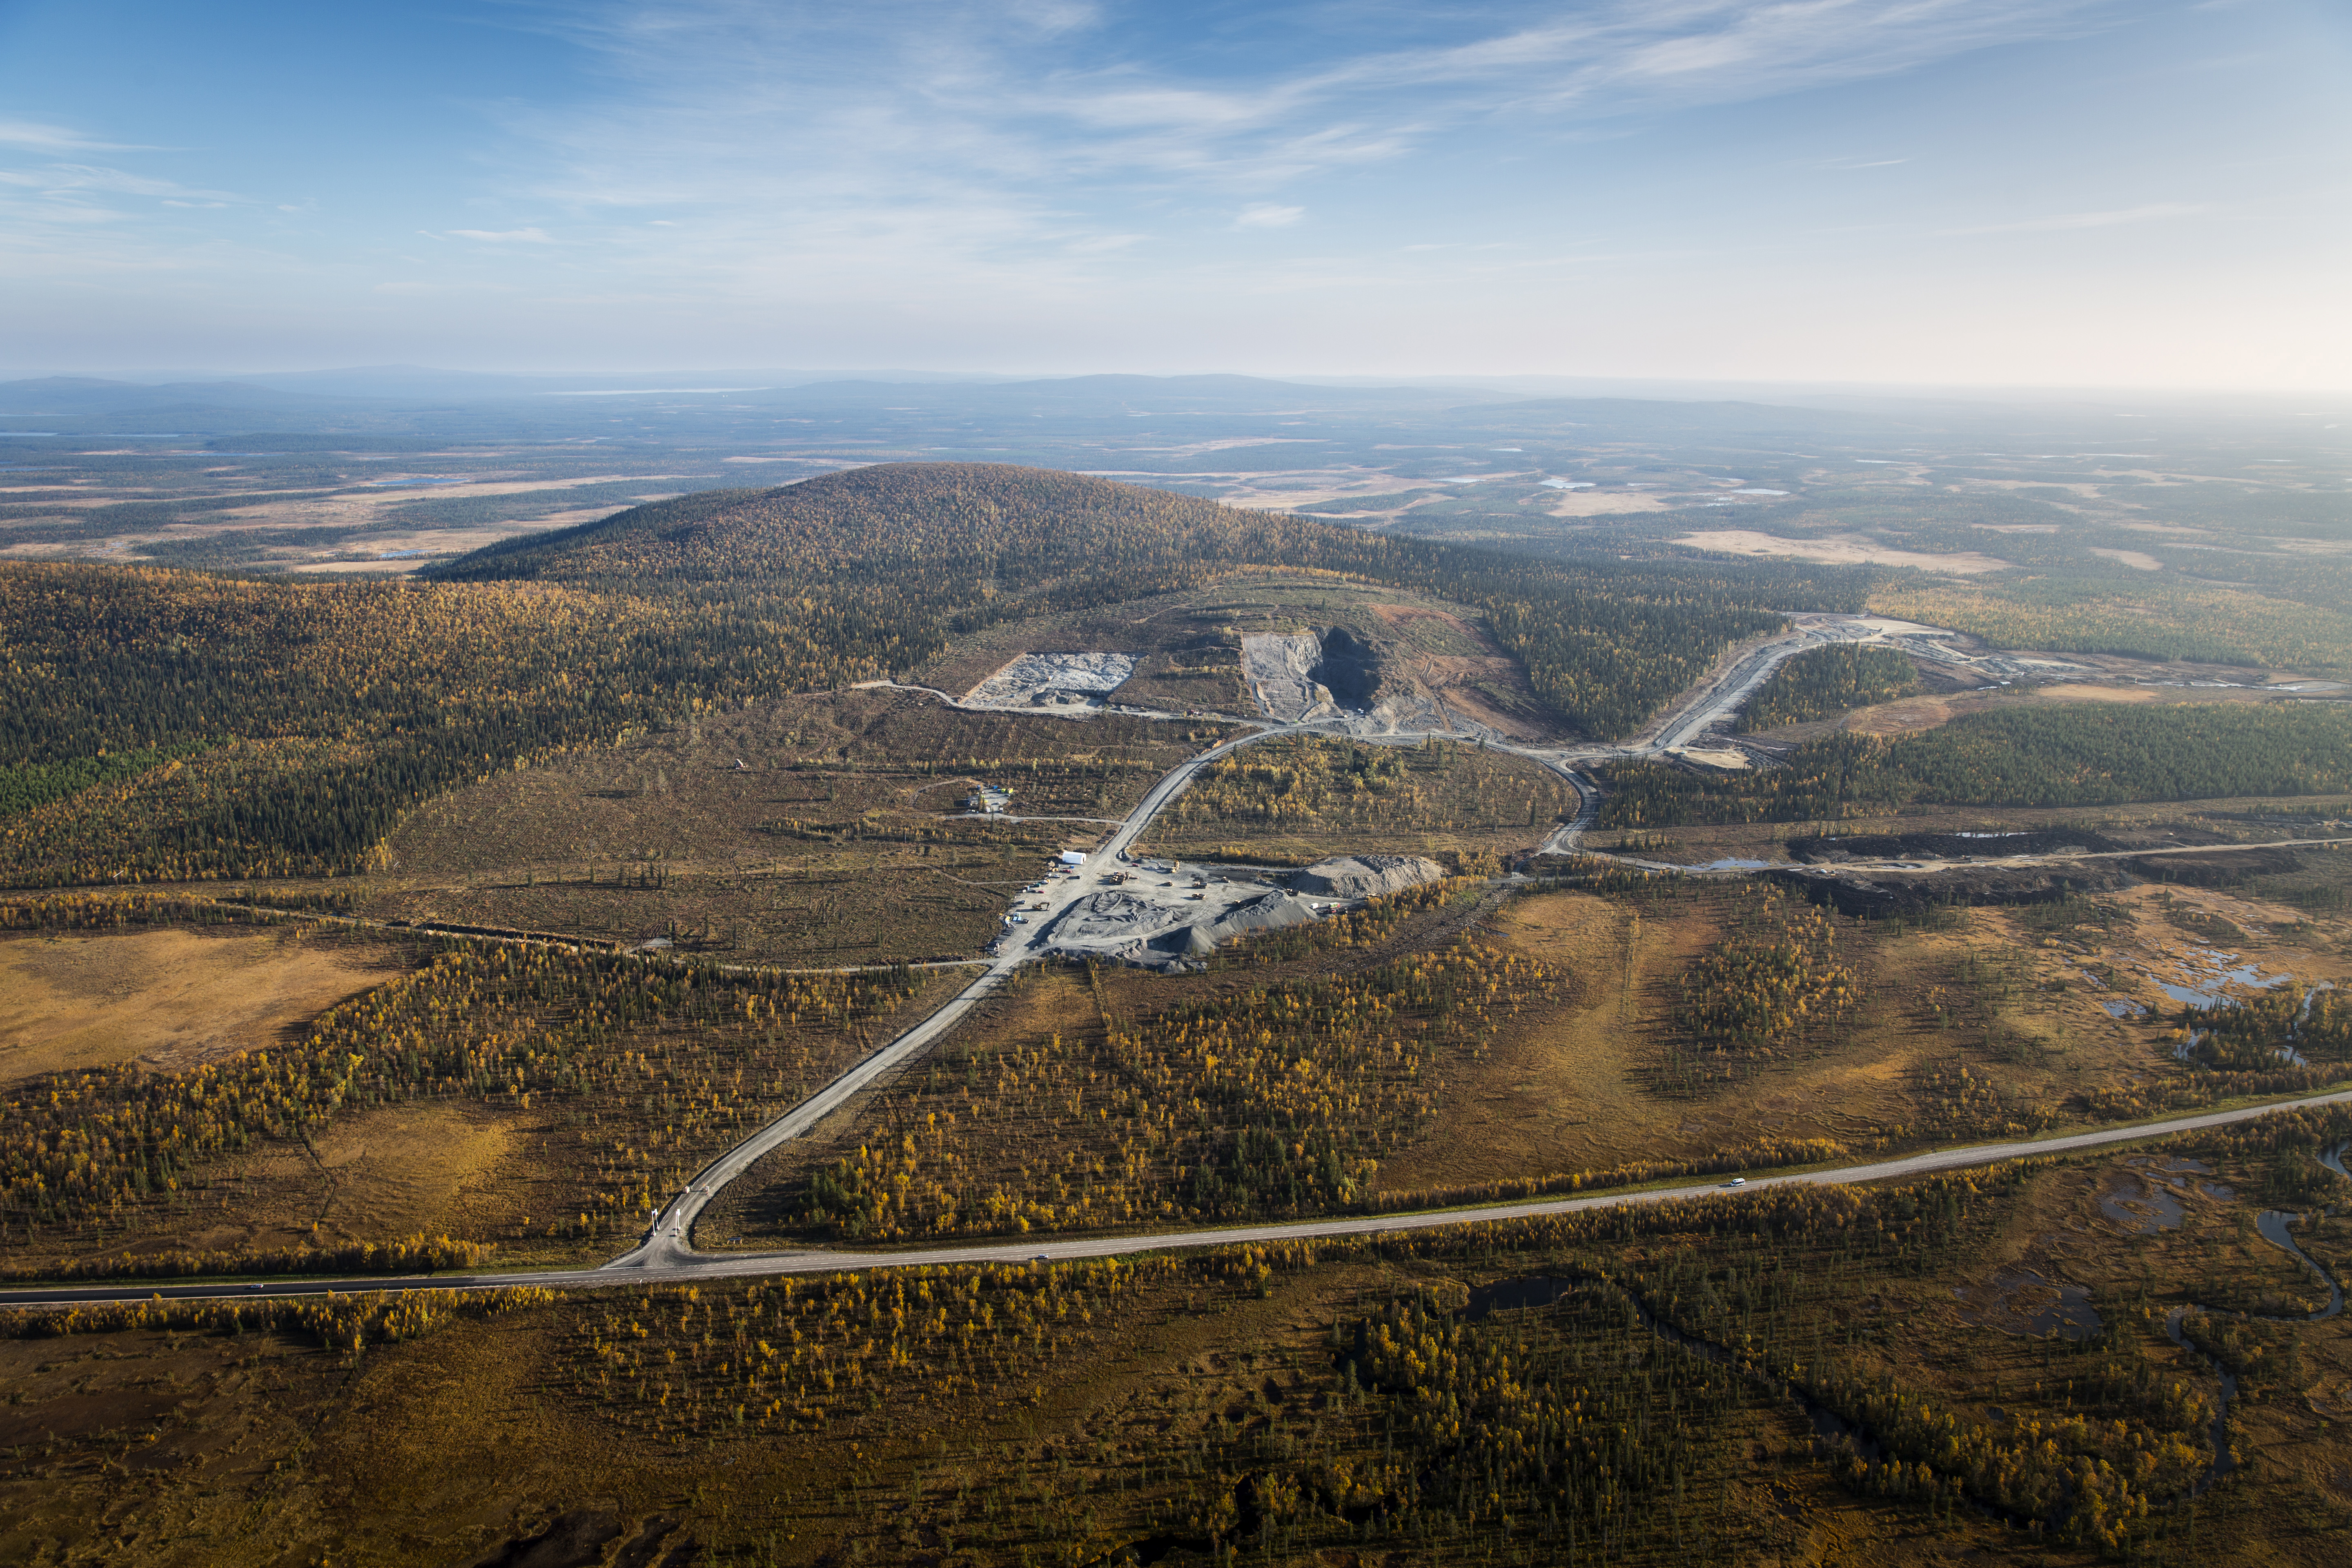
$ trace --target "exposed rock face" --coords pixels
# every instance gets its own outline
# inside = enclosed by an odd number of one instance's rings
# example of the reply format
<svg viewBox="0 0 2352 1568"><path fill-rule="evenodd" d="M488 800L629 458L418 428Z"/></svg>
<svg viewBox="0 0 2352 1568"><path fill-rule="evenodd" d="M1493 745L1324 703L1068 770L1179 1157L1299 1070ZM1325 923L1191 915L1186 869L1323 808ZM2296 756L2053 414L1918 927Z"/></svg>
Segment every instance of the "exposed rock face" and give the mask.
<svg viewBox="0 0 2352 1568"><path fill-rule="evenodd" d="M1381 675L1380 653L1373 645L1344 627L1333 626L1319 634L1319 657L1310 678L1328 690L1334 704L1346 709L1369 709L1380 686Z"/></svg>
<svg viewBox="0 0 2352 1568"><path fill-rule="evenodd" d="M1296 873L1291 879L1292 888L1303 893L1350 900L1390 894L1442 879L1446 873L1437 862L1420 857L1370 854L1324 860Z"/></svg>
<svg viewBox="0 0 2352 1568"><path fill-rule="evenodd" d="M1266 714L1287 723L1329 714L1329 693L1318 684L1312 673L1320 658L1320 643L1312 634L1254 635L1243 637L1243 660L1245 677Z"/></svg>
<svg viewBox="0 0 2352 1568"><path fill-rule="evenodd" d="M986 705L1010 706L1082 702L1088 697L1107 696L1131 677L1138 659L1129 654L1091 651L1069 653L1028 652L1012 660L967 693L967 700Z"/></svg>
<svg viewBox="0 0 2352 1568"><path fill-rule="evenodd" d="M1244 671L1267 714L1286 722L1363 713L1374 707L1384 677L1380 646L1345 627L1335 626L1313 632L1285 635L1252 635L1242 639Z"/></svg>

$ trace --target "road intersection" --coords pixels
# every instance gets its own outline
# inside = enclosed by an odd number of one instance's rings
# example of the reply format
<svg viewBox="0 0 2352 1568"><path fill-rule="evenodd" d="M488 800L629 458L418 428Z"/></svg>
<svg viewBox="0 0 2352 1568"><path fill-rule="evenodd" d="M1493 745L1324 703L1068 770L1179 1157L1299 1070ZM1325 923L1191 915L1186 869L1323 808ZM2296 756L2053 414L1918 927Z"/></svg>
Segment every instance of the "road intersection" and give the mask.
<svg viewBox="0 0 2352 1568"><path fill-rule="evenodd" d="M1287 735L1339 734L1371 743L1417 745L1429 739L1470 740L1536 761L1563 776L1580 794L1579 815L1549 836L1538 854L1569 854L1597 816L1601 792L1575 764L1655 756L1684 747L1734 714L1781 665L1809 648L1927 629L1855 617L1792 616L1791 630L1736 648L1642 735L1621 746L1541 747L1515 743L1482 728L1363 733L1359 721L1245 721L1255 726L1190 757L1165 774L1078 865L1053 868L1029 895L1025 923L1007 926L990 959L961 962L985 967L947 1003L707 1164L657 1211L639 1245L598 1268L428 1279L271 1282L270 1294L304 1294L333 1289L483 1289L522 1284L564 1289L941 1263L1076 1258L1256 1241L1348 1236L1491 1221L1717 1193L1714 1184L1464 1209L1190 1232L971 1246L912 1252L709 1253L693 1247L694 1224L717 1194L771 1152L800 1138L926 1053L1023 966L1044 959L1055 922L1129 861L1137 838L1206 768L1244 748ZM2351 1089L2261 1107L2018 1143L1979 1145L1838 1170L1753 1179L1744 1193L1783 1184L1865 1182L2096 1145L2233 1121L2278 1109L2352 1100ZM0 1293L0 1305L250 1294L253 1286L93 1287ZM923 693L954 707L996 711L933 689L876 680L866 685ZM1941 861L1842 865L1841 871L1935 869ZM1969 864L2021 865L2084 858L2074 854L2012 857ZM1120 709L1149 720L1199 722L1200 715ZM1688 868L1619 856L1610 858L1646 869L1683 872ZM1087 714L1038 710L1082 722Z"/></svg>

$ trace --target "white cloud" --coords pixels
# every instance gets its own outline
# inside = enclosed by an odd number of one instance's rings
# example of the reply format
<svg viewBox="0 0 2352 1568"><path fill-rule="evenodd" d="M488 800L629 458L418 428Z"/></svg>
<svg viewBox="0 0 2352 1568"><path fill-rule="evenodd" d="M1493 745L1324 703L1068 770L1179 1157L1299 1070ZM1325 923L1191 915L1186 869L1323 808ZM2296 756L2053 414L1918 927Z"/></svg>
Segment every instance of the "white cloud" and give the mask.
<svg viewBox="0 0 2352 1568"><path fill-rule="evenodd" d="M446 231L448 236L489 244L520 243L540 244L554 244L554 240L541 228L533 226L502 231L463 228Z"/></svg>
<svg viewBox="0 0 2352 1568"><path fill-rule="evenodd" d="M891 0L826 11L731 0L591 0L538 16L595 60L601 86L574 110L494 109L515 137L499 199L572 212L582 239L603 218L622 251L648 242L644 207L691 212L693 237L664 233L661 263L674 281L807 286L948 273L972 286L1024 265L1035 288L1051 290L1055 260L1089 255L1072 229L1121 232L1158 224L1178 233L1203 201L1232 200L1239 229L1294 227L1305 210L1296 186L1331 172L1394 165L1469 126L1506 121L1517 138L1561 136L1623 114L1772 95L1908 69L1962 52L2091 26L2119 0L1609 0L1570 16L1529 0L1417 28L1442 42L1397 47L1375 12L1334 48L1265 47L1200 37L1200 49L1170 50L1164 31L1089 5L1037 0L1017 6Z"/></svg>

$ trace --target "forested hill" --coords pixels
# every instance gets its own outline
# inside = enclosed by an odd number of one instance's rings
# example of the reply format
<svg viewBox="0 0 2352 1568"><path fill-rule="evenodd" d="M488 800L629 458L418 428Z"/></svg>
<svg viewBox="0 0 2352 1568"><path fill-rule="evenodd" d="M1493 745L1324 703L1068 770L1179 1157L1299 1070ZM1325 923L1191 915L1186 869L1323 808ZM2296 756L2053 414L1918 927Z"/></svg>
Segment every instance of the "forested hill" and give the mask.
<svg viewBox="0 0 2352 1568"><path fill-rule="evenodd" d="M886 464L842 471L774 489L709 491L644 506L578 528L509 542L459 559L433 574L446 580L749 582L766 579L903 578L909 570L925 588L980 578L1007 592L1028 592L1065 579L1118 578L1134 593L1154 592L1212 564L1285 564L1361 571L1398 553L1387 540L1283 514L1236 510L1205 500L1066 472L994 464Z"/></svg>
<svg viewBox="0 0 2352 1568"><path fill-rule="evenodd" d="M642 507L591 525L488 548L438 570L444 581L538 580L625 593L724 595L756 617L796 622L823 608L838 627L861 627L865 644L896 648L900 669L929 658L953 634L986 625L1192 587L1243 567L1321 570L1436 595L1483 611L1500 642L1526 663L1536 689L1591 734L1612 737L1632 731L1734 641L1777 626L1780 609L1860 607L1860 580L1831 584L1694 563L1568 564L1377 533L1289 514L1234 510L1213 502L1079 475L1006 465L938 463L871 466L770 490L708 492Z"/></svg>
<svg viewBox="0 0 2352 1568"><path fill-rule="evenodd" d="M629 726L915 669L962 635L983 626L1198 585L1244 567L1302 567L1433 594L1478 610L1548 700L1596 737L1631 731L1735 641L1778 626L1781 609L1860 607L1862 580L1685 562L1543 562L1374 533L1069 474L996 465L877 465L770 490L705 492L473 554L416 584L245 581L187 572L82 564L0 564L0 885L333 872L362 868L400 814L437 793L539 753L607 741Z"/></svg>

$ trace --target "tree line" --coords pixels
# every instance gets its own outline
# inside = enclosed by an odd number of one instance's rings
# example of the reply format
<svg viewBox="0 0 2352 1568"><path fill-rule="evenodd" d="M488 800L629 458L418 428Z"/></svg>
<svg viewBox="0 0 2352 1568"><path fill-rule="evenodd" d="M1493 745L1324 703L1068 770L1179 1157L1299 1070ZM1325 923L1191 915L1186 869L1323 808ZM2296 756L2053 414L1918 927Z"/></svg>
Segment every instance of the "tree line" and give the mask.
<svg viewBox="0 0 2352 1568"><path fill-rule="evenodd" d="M1745 728L1755 731L1837 717L1854 709L1893 700L1918 690L1918 679L1908 658L1895 649L1849 644L1808 650L1784 662L1748 702L1744 715Z"/></svg>
<svg viewBox="0 0 2352 1568"><path fill-rule="evenodd" d="M1605 770L1610 793L1599 816L1604 826L1629 828L1731 823L1805 821L1884 816L1912 803L1996 806L2102 805L2147 801L2331 794L2352 788L2352 707L2317 702L2129 705L2084 702L1968 714L1930 731L1888 739L1841 731L1793 747L1778 766L1741 772L1706 772L1658 763L1633 763Z"/></svg>

